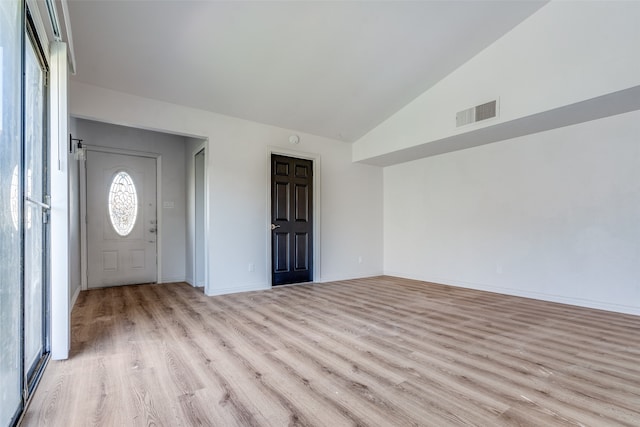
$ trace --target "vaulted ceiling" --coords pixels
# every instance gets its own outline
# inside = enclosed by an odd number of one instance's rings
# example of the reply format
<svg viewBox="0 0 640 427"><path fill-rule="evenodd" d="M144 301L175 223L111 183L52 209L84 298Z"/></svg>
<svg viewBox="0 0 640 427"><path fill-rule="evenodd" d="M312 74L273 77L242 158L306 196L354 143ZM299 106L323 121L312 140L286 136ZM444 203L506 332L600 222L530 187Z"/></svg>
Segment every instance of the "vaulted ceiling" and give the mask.
<svg viewBox="0 0 640 427"><path fill-rule="evenodd" d="M199 1L171 0L157 1L69 0L68 4L75 51L77 73L72 80L150 98L350 142L356 140L514 27L544 5L544 1L255 1Z"/></svg>

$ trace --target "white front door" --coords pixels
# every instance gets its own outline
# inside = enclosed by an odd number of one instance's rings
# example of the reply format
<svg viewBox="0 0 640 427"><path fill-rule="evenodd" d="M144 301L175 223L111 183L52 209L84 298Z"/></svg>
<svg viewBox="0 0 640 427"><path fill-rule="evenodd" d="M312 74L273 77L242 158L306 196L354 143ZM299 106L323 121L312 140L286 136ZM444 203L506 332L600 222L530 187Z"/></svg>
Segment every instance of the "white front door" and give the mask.
<svg viewBox="0 0 640 427"><path fill-rule="evenodd" d="M146 283L155 283L157 279L157 259L156 174L156 159L149 157L89 151L86 160L87 182L87 283L89 288Z"/></svg>

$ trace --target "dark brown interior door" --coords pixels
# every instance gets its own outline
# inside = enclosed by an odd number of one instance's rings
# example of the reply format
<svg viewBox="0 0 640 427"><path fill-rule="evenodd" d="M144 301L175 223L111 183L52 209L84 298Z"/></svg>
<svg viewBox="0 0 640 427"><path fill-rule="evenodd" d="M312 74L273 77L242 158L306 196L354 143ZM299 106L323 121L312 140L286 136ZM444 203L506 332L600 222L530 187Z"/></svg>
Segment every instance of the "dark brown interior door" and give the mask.
<svg viewBox="0 0 640 427"><path fill-rule="evenodd" d="M271 195L272 217L272 285L278 285L313 281L313 249L312 192L313 166L312 161L272 154L271 171L272 191Z"/></svg>

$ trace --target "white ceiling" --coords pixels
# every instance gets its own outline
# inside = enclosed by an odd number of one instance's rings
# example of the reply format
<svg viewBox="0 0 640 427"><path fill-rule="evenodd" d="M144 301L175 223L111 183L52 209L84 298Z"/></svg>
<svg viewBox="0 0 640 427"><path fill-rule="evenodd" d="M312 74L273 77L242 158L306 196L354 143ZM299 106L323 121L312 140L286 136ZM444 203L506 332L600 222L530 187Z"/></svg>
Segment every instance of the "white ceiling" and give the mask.
<svg viewBox="0 0 640 427"><path fill-rule="evenodd" d="M542 1L318 1L273 2L164 0L160 1L68 0L77 67L73 80L128 93L350 142L356 140L507 32L543 5Z"/></svg>

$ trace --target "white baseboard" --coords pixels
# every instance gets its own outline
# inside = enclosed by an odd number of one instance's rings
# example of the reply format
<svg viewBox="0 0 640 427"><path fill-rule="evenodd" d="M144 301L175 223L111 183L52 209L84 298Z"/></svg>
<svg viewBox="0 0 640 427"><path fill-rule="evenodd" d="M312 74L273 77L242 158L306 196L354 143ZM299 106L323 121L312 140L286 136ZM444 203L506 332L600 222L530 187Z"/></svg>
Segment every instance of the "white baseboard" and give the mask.
<svg viewBox="0 0 640 427"><path fill-rule="evenodd" d="M164 277L160 279L157 283L160 284L166 283L185 282L189 283L185 277L183 276L173 276L168 277Z"/></svg>
<svg viewBox="0 0 640 427"><path fill-rule="evenodd" d="M265 290L272 289L267 283L258 283L260 284L255 284L232 287L221 288L205 289L205 294L208 296L213 296L245 292ZM328 277L316 278L315 283L325 283L348 280L360 279L364 278L382 276L383 272L373 274L354 276L344 276ZM203 282L202 286L204 286Z"/></svg>
<svg viewBox="0 0 640 427"><path fill-rule="evenodd" d="M580 298L549 294L495 286L485 284L471 283L440 278L414 277L395 272L385 272L385 275L453 286L463 288L496 293L507 295L535 299L550 302L559 303L620 313L636 315L640 315L640 307L608 303Z"/></svg>
<svg viewBox="0 0 640 427"><path fill-rule="evenodd" d="M361 275L351 276L347 276L323 277L316 280L316 283L326 283L339 281L350 280L360 279L367 278L382 276L383 274L381 271L376 273L370 273Z"/></svg>
<svg viewBox="0 0 640 427"><path fill-rule="evenodd" d="M255 284L232 287L220 288L205 289L205 294L208 296L215 296L229 294L237 293L255 291L272 289L266 284L262 283L260 284Z"/></svg>
<svg viewBox="0 0 640 427"><path fill-rule="evenodd" d="M187 278L183 281L185 282L193 287L200 288L204 287L205 286L205 282L203 281L197 282L199 283L194 283L194 282L191 278Z"/></svg>

